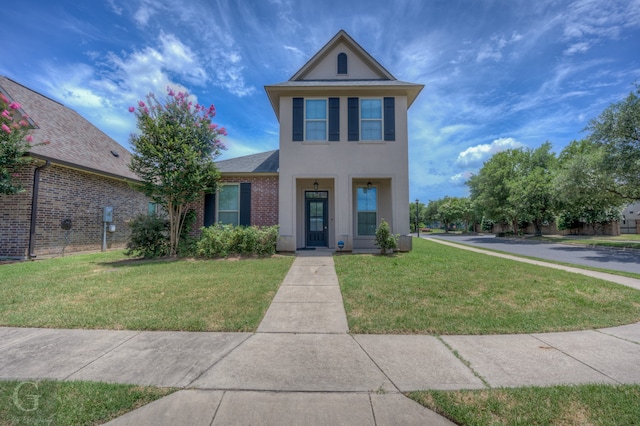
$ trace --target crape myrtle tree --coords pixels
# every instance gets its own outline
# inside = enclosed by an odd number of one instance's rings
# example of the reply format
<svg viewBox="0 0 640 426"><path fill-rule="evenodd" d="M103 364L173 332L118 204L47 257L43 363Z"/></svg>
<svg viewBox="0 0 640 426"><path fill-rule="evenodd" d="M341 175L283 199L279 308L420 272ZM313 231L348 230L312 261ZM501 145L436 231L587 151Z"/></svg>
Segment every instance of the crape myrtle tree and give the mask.
<svg viewBox="0 0 640 426"><path fill-rule="evenodd" d="M28 163L32 159L24 155L30 150L33 138L29 133L30 126L28 122L29 118L27 114L21 114L21 105L15 102L11 102L4 94L0 93L0 194L15 194L23 191L23 189L14 179L14 175L21 165Z"/></svg>
<svg viewBox="0 0 640 426"><path fill-rule="evenodd" d="M212 118L216 115L214 105L207 107L192 102L188 93L174 91L167 87L168 97L162 102L151 92L147 97L147 102L139 101L138 106L129 108L130 112L135 114L139 133L131 135L130 140L133 151L130 169L142 179L142 191L155 202L162 206L168 215L170 232L169 239L169 256L176 256L180 237L188 209L188 204L198 200L202 193L212 193L216 191L219 174L213 160L226 148L220 139L220 135L227 135L224 128L212 123Z"/></svg>
<svg viewBox="0 0 640 426"><path fill-rule="evenodd" d="M611 177L613 183L602 189L630 202L640 200L640 86L636 85L636 92L631 92L624 100L610 105L596 118L590 121L586 129L591 132L589 138L596 146L603 148L603 153L600 170Z"/></svg>

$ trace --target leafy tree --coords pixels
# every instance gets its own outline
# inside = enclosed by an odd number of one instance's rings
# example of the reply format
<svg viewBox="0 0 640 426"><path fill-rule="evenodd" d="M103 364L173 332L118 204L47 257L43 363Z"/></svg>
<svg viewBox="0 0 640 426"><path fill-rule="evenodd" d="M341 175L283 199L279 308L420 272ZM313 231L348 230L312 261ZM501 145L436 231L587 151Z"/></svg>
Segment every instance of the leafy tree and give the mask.
<svg viewBox="0 0 640 426"><path fill-rule="evenodd" d="M470 189L470 198L484 214L488 218L497 223L512 223L513 231L517 233L519 217L519 213L509 198L511 194L511 184L519 175L522 154L522 150L511 149L494 154L483 166L477 174L472 176L466 183Z"/></svg>
<svg viewBox="0 0 640 426"><path fill-rule="evenodd" d="M195 202L203 192L210 193L216 191L219 174L213 161L225 148L220 139L220 135L226 135L225 129L210 122L215 115L215 109L213 105L207 108L189 100L189 94L180 92L176 93L168 87L168 96L163 104L152 93L147 96L147 103L140 101L137 108L130 107L128 111L135 113L140 134L131 136L130 140L133 150L133 154L130 169L141 178L143 192L167 211L169 220L169 255L174 256L178 253L178 245L183 228L189 203Z"/></svg>
<svg viewBox="0 0 640 426"><path fill-rule="evenodd" d="M518 172L516 178L507 184L510 192L509 200L517 214L520 218L533 223L535 228L535 235L541 236L543 223L554 219L554 190L552 178L556 165L556 158L548 141L536 149L521 150L520 161L517 168Z"/></svg>
<svg viewBox="0 0 640 426"><path fill-rule="evenodd" d="M32 159L24 155L31 149L32 136L28 133L30 126L28 122L28 115L20 113L21 105L15 102L11 102L0 92L0 194L15 194L23 191L22 187L14 181L14 174L22 164L28 163Z"/></svg>
<svg viewBox="0 0 640 426"><path fill-rule="evenodd" d="M616 185L615 181L612 176L602 169L605 153L603 147L588 139L578 141L573 141L563 149L558 158L558 169L552 182L556 192L556 207L560 214L557 221L560 229L575 229L582 223L590 224L595 227L620 218L620 207L624 204L624 199L614 192L608 190Z"/></svg>
<svg viewBox="0 0 640 426"><path fill-rule="evenodd" d="M609 106L596 118L592 120L586 128L591 132L590 140L603 149L602 171L610 175L613 180L611 185L603 189L628 201L640 200L640 96L640 86L636 86L636 93L632 92L623 100Z"/></svg>
<svg viewBox="0 0 640 426"><path fill-rule="evenodd" d="M451 197L445 197L438 202L437 216L441 222L445 223L445 232L448 232L452 224L459 222L465 222L465 230L467 229L470 218L472 212L471 207L471 203L467 198Z"/></svg>
<svg viewBox="0 0 640 426"><path fill-rule="evenodd" d="M541 234L541 226L545 221L553 219L554 198L551 178L555 167L555 156L551 151L551 144L547 142L536 149L513 149L497 153L486 162L477 175L472 176L466 184L470 186L471 199L485 217L495 222L510 223L515 234L518 230L521 222L533 222L536 229L536 234Z"/></svg>

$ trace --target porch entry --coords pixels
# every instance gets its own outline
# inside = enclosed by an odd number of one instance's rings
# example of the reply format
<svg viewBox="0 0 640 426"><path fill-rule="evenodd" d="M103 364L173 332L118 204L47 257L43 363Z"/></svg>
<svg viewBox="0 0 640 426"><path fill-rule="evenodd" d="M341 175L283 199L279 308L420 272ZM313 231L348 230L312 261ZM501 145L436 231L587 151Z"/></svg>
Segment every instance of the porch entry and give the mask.
<svg viewBox="0 0 640 426"><path fill-rule="evenodd" d="M305 191L306 245L308 247L328 247L328 191Z"/></svg>

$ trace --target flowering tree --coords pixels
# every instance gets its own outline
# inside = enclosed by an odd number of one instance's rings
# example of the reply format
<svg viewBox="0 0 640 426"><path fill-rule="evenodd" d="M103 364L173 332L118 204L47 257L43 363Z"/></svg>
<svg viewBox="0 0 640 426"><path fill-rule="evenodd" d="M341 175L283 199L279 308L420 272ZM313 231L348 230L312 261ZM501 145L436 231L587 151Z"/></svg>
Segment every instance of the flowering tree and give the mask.
<svg viewBox="0 0 640 426"><path fill-rule="evenodd" d="M11 102L0 92L0 194L15 194L23 191L22 187L13 180L14 174L21 165L29 162L30 158L25 156L31 147L30 143L34 139L28 133L29 129L28 116L19 112L21 105L15 102Z"/></svg>
<svg viewBox="0 0 640 426"><path fill-rule="evenodd" d="M213 161L225 147L220 139L220 135L227 135L225 129L211 122L216 113L213 104L208 108L190 101L188 93L176 92L167 87L168 96L162 104L151 92L147 97L147 102L140 101L137 107L130 107L129 111L136 115L139 134L133 134L130 139L133 151L130 169L141 178L143 191L155 202L164 207L168 214L170 227L169 253L172 257L177 254L178 244L186 216L188 204L197 200L202 192L212 193L216 190L219 174Z"/></svg>

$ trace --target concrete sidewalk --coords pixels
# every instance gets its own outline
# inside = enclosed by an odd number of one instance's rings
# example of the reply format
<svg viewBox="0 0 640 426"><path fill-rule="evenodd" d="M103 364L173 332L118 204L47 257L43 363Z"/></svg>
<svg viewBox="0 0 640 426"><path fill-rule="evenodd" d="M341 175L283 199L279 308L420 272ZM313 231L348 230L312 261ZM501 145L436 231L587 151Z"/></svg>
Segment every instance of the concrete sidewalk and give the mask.
<svg viewBox="0 0 640 426"><path fill-rule="evenodd" d="M563 333L485 336L349 335L331 252L316 251L299 253L256 333L219 333L155 332L0 328L0 379L32 380L36 379L85 380L176 387L182 390L114 420L111 424L351 424L446 424L450 422L405 397L402 392L430 389L479 389L487 387L592 383L640 383L640 323L614 328Z"/></svg>

